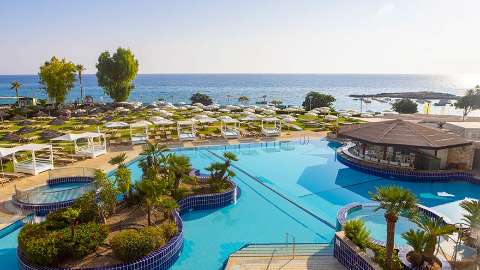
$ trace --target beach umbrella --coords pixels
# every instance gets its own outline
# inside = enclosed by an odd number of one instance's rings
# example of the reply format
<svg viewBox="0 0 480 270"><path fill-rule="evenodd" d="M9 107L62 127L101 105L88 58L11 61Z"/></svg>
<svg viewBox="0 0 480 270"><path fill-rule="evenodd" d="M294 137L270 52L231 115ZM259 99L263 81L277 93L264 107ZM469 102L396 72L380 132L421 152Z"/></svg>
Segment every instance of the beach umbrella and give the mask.
<svg viewBox="0 0 480 270"><path fill-rule="evenodd" d="M127 127L130 125L124 122L108 122L103 125L107 128L122 128Z"/></svg>
<svg viewBox="0 0 480 270"><path fill-rule="evenodd" d="M339 116L346 118L348 118L352 116L350 113L344 112L345 113L340 113Z"/></svg>
<svg viewBox="0 0 480 270"><path fill-rule="evenodd" d="M338 119L338 117L334 115L326 115L325 118L325 120L330 121L334 121Z"/></svg>
<svg viewBox="0 0 480 270"><path fill-rule="evenodd" d="M319 115L314 111L310 111L306 113L305 116L314 116L315 117Z"/></svg>
<svg viewBox="0 0 480 270"><path fill-rule="evenodd" d="M225 113L229 113L230 111L231 110L227 109L223 108L225 109L220 109L217 111Z"/></svg>

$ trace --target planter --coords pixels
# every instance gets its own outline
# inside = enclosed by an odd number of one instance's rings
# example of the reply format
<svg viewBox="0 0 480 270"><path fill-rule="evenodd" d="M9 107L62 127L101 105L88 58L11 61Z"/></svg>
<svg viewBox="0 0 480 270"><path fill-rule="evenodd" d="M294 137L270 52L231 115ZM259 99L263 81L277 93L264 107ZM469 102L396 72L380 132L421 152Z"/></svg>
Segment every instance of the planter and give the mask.
<svg viewBox="0 0 480 270"><path fill-rule="evenodd" d="M382 267L374 262L370 257L355 244L351 240L346 237L343 231L335 233L334 244L334 256L346 269L351 270L382 270Z"/></svg>

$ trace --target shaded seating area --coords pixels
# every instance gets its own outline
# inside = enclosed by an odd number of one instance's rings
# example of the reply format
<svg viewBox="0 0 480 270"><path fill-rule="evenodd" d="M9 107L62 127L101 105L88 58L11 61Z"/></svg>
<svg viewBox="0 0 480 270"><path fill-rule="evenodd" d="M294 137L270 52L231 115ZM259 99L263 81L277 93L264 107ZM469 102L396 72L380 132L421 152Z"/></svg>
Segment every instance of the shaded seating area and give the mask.
<svg viewBox="0 0 480 270"><path fill-rule="evenodd" d="M180 141L191 141L195 140L196 136L196 132L194 120L184 120L182 121L178 121L177 124L177 131L178 137Z"/></svg>
<svg viewBox="0 0 480 270"><path fill-rule="evenodd" d="M153 124L149 122L144 120L140 120L129 125L130 129L130 139L132 144L139 144L146 143L148 140L149 131L149 127Z"/></svg>
<svg viewBox="0 0 480 270"><path fill-rule="evenodd" d="M473 159L473 148L472 143L455 134L446 132L442 130L424 126L416 123L397 119L388 121L362 124L342 127L338 132L339 137L351 141L340 150L346 155L353 158L378 165L401 167L413 170L446 170L450 169L461 170L471 170Z"/></svg>
<svg viewBox="0 0 480 270"><path fill-rule="evenodd" d="M9 148L0 148L0 153L2 158L8 156L12 156L13 165L13 169L15 173L24 173L29 174L36 175L42 172L50 170L54 168L52 146L47 144L28 144ZM27 152L27 157L18 162L16 154L20 152ZM39 152L45 152L46 150L48 153L48 158L42 157L39 156Z"/></svg>
<svg viewBox="0 0 480 270"><path fill-rule="evenodd" d="M220 118L221 122L221 124L220 128L222 136L226 139L235 139L240 137L239 122L239 121L228 116L224 116Z"/></svg>
<svg viewBox="0 0 480 270"><path fill-rule="evenodd" d="M261 125L261 131L264 136L269 137L276 136L280 136L281 132L281 122L278 118L274 117L265 117L267 118L262 118ZM268 124L272 124L273 122L273 127L269 126L266 125Z"/></svg>
<svg viewBox="0 0 480 270"><path fill-rule="evenodd" d="M105 134L96 132L83 132L85 133L75 134L70 133L62 136L56 137L50 141L66 141L73 142L74 146L74 154L81 155L89 157L94 158L101 155L106 154L107 150L106 143L106 138Z"/></svg>

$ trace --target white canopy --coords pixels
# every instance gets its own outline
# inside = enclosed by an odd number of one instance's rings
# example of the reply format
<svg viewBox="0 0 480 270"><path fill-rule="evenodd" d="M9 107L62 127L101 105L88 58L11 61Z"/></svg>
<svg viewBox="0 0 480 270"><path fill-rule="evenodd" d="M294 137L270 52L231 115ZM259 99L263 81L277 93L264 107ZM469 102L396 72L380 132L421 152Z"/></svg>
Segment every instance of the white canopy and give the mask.
<svg viewBox="0 0 480 270"><path fill-rule="evenodd" d="M266 117L268 118L263 118L262 121L267 122L274 122L279 121L279 119L275 117Z"/></svg>
<svg viewBox="0 0 480 270"><path fill-rule="evenodd" d="M130 127L134 128L141 127L147 127L151 125L152 125L152 123L148 121L144 120L140 120L136 122L130 124Z"/></svg>
<svg viewBox="0 0 480 270"><path fill-rule="evenodd" d="M23 145L14 147L15 151L15 152L24 151L38 151L44 149L49 148L52 146L48 144L25 144L27 145Z"/></svg>
<svg viewBox="0 0 480 270"><path fill-rule="evenodd" d="M258 115L254 114L250 114L245 117L240 119L242 121L257 121L261 119L261 118L263 118Z"/></svg>
<svg viewBox="0 0 480 270"><path fill-rule="evenodd" d="M102 133L90 132L83 132L85 133L75 134L69 133L52 139L50 140L57 141L75 141L79 139L82 139L87 138L85 139L93 138L97 138L103 136L105 136L106 135Z"/></svg>
<svg viewBox="0 0 480 270"><path fill-rule="evenodd" d="M154 116L155 117L151 117L150 120L154 125L173 125L174 123L173 121L166 119L162 117L158 117Z"/></svg>
<svg viewBox="0 0 480 270"><path fill-rule="evenodd" d="M11 148L0 148L0 157L2 157L2 158L12 154L16 152L15 147Z"/></svg>
<svg viewBox="0 0 480 270"><path fill-rule="evenodd" d="M105 125L106 128L122 128L130 126L127 123L123 122L107 122Z"/></svg>
<svg viewBox="0 0 480 270"><path fill-rule="evenodd" d="M195 122L191 119L187 120L185 120L177 121L177 125L182 126L186 126L195 124L193 123Z"/></svg>

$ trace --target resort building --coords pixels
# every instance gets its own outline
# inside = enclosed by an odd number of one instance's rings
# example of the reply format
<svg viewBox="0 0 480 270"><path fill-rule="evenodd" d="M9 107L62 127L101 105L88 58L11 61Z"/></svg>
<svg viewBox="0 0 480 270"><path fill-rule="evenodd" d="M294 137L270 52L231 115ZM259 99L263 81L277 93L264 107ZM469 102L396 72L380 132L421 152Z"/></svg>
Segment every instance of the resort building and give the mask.
<svg viewBox="0 0 480 270"><path fill-rule="evenodd" d="M448 130L454 132L460 136L468 140L476 141L480 141L480 122L446 122L443 126L443 128Z"/></svg>
<svg viewBox="0 0 480 270"><path fill-rule="evenodd" d="M338 133L339 138L351 140L346 147L341 148L341 155L354 162L358 162L364 165L370 165L388 168L399 168L411 170L421 170L425 171L440 170L456 170L467 171L472 169L474 154L474 150L473 143L454 133L446 132L442 130L424 126L419 124L403 120L396 119L396 120L369 123L342 127Z"/></svg>

